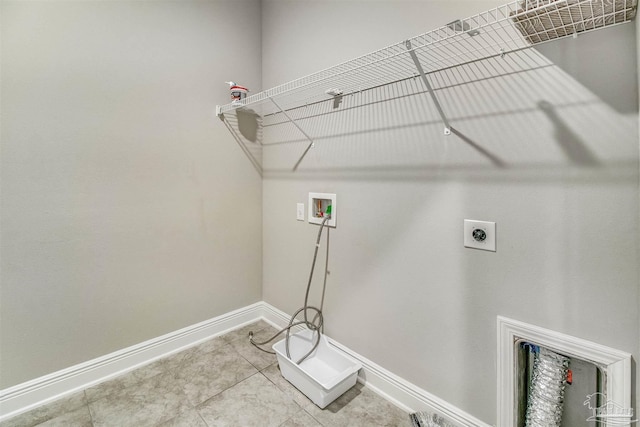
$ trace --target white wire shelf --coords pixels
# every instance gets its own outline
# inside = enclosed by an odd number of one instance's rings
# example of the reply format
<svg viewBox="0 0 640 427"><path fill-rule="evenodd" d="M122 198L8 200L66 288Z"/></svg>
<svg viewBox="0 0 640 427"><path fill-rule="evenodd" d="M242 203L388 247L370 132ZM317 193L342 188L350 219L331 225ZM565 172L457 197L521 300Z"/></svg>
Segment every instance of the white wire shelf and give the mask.
<svg viewBox="0 0 640 427"><path fill-rule="evenodd" d="M239 102L218 107L219 115L244 107L251 107L258 115L265 116L293 108L331 99L326 90L336 88L346 95L404 79L416 77L419 73L409 51L414 51L426 74L530 47L540 43L630 21L636 14L637 0L517 0L465 19L454 22L423 34L351 60L250 96Z"/></svg>
<svg viewBox="0 0 640 427"><path fill-rule="evenodd" d="M267 118L269 123L289 123L310 143L292 169L295 170L314 143L313 135L309 135L297 122L315 110L311 108L300 108L333 102L334 109L339 107L343 97L418 78L436 107L444 126L444 134L448 135L453 131L430 83L430 75L483 60L502 56L553 40L628 22L635 18L638 0L517 0L462 20L458 20L431 31L326 69L255 94L242 100L217 107L217 113L262 174L262 132L251 131L252 137L247 138L246 126L241 126L242 122L262 124ZM246 116L255 118L247 121Z"/></svg>

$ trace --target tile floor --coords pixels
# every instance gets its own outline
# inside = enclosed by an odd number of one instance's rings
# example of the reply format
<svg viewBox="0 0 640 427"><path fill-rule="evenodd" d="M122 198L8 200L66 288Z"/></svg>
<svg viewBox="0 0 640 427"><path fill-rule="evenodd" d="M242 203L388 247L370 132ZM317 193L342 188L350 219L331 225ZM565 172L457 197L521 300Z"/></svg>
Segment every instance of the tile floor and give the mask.
<svg viewBox="0 0 640 427"><path fill-rule="evenodd" d="M276 330L265 322L260 321L211 340L65 398L0 423L0 427L65 427L69 426L88 427L142 427L146 426L171 427L256 427L381 426L411 426L407 414L359 383L322 411L281 376L275 356L256 349L248 342L247 335L250 330L254 331L256 341L270 337Z"/></svg>

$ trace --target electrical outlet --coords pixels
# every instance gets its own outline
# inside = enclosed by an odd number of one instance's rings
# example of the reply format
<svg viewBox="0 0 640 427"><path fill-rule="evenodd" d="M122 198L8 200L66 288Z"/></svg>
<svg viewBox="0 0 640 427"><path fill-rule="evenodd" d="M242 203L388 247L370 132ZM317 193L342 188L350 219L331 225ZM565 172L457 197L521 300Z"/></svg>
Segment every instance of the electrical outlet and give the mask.
<svg viewBox="0 0 640 427"><path fill-rule="evenodd" d="M468 220L464 219L464 247L496 252L496 223L492 222L472 220Z"/></svg>
<svg viewBox="0 0 640 427"><path fill-rule="evenodd" d="M297 215L296 219L299 221L303 221L305 220L304 215L304 203L297 203Z"/></svg>

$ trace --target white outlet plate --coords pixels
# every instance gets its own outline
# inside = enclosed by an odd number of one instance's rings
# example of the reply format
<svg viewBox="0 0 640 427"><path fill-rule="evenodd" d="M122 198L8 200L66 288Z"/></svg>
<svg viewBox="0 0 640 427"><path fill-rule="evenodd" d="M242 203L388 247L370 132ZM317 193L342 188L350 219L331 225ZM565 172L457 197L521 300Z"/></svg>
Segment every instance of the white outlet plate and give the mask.
<svg viewBox="0 0 640 427"><path fill-rule="evenodd" d="M492 222L473 220L468 220L464 219L464 247L496 252L496 223Z"/></svg>
<svg viewBox="0 0 640 427"><path fill-rule="evenodd" d="M304 216L304 203L297 203L297 214L296 219L299 221L304 221L305 217Z"/></svg>

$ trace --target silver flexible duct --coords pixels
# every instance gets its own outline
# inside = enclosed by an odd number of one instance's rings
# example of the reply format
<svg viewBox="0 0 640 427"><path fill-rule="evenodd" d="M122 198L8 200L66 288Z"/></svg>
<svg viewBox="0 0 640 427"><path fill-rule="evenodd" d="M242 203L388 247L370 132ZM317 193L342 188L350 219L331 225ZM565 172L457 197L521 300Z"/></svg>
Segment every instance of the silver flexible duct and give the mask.
<svg viewBox="0 0 640 427"><path fill-rule="evenodd" d="M539 346L539 350L535 353L532 377L528 397L525 427L560 427L562 422L564 395L569 364L569 358Z"/></svg>
<svg viewBox="0 0 640 427"><path fill-rule="evenodd" d="M449 422L442 417L437 414L431 412L425 411L420 411L409 415L411 423L413 427L455 427L454 424Z"/></svg>

